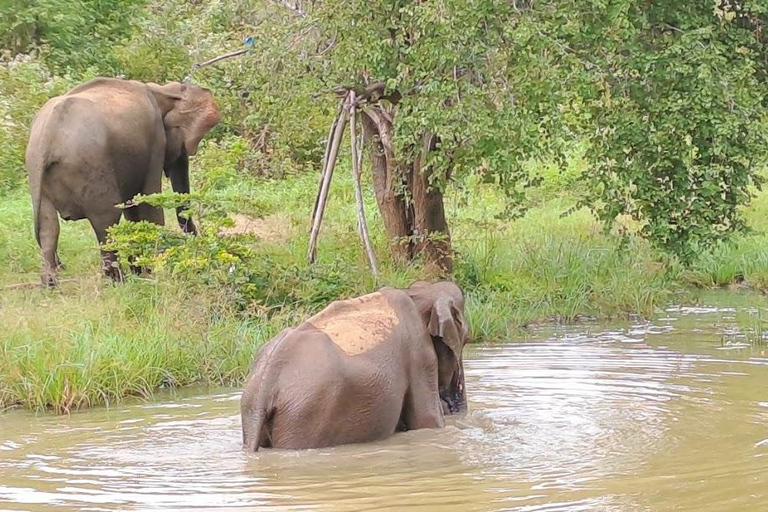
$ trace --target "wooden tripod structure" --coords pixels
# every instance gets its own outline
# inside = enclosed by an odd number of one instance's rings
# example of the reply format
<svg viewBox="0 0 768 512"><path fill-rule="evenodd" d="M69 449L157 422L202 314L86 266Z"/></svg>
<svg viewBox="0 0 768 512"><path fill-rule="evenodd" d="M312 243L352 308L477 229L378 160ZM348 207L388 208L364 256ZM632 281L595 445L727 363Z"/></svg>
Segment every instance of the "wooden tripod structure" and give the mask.
<svg viewBox="0 0 768 512"><path fill-rule="evenodd" d="M357 231L367 255L373 277L378 279L378 269L375 254L371 245L365 216L361 183L362 151L358 143L357 128L357 120L358 100L355 92L349 89L341 100L337 115L330 128L324 156L318 190L311 217L311 227L308 251L308 263L313 264L316 258L316 248L334 170L337 162L341 144L346 126L349 121L350 128L352 171L357 213Z"/></svg>

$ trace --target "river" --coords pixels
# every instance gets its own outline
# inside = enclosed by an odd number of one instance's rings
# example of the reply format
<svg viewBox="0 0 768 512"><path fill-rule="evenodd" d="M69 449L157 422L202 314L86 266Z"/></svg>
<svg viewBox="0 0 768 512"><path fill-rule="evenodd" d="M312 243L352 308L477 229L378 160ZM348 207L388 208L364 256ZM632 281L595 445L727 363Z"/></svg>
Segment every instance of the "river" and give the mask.
<svg viewBox="0 0 768 512"><path fill-rule="evenodd" d="M28 511L79 510L321 510L325 511L412 510L617 511L693 510L697 511L768 510L768 347L747 343L735 327L735 308L673 308L652 323L638 322L609 327L589 324L537 328L524 342L469 346L465 353L470 412L465 418L451 419L445 429L407 432L380 443L295 452L268 450L247 456L241 449L238 390L184 390L149 403L135 402L60 417L15 410L0 416L0 510Z"/></svg>

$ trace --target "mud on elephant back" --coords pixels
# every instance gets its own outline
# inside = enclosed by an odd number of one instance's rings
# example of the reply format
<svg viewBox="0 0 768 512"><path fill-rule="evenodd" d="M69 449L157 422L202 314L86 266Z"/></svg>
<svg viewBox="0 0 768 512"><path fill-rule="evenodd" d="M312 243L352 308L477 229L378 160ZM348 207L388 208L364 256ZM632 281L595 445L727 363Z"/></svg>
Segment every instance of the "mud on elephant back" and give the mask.
<svg viewBox="0 0 768 512"><path fill-rule="evenodd" d="M143 203L123 211L115 206L128 201L138 194L152 194L161 192L163 171L169 177L175 193L189 193L188 157L196 153L199 142L220 120L220 113L211 92L203 87L175 82L164 85L111 78L96 78L48 101L38 113L32 123L26 154L26 165L33 205L35 235L43 256L42 282L45 286L57 285L57 272L61 264L57 251L59 232L59 215L65 220L88 219L101 246L106 240L108 228L119 222L121 215L131 222L144 220L162 225L164 221L163 209ZM116 280L122 280L122 275L114 252L101 250L104 274ZM178 223L186 233L196 233L194 223L184 215L184 206L176 210Z"/></svg>
<svg viewBox="0 0 768 512"><path fill-rule="evenodd" d="M335 302L297 327L285 330L264 345L257 356L240 399L244 447L250 452L263 447L302 449L381 440L403 430L444 427L444 415L466 411L466 394L462 354L469 332L464 313L464 296L457 285L447 281L432 284L419 281L404 289L384 288L374 293L357 298Z"/></svg>

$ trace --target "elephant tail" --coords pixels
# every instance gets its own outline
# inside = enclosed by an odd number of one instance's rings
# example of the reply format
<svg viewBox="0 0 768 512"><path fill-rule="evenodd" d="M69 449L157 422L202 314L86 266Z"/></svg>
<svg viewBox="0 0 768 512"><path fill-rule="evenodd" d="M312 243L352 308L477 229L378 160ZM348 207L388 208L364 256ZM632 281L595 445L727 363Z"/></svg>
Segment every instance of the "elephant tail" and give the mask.
<svg viewBox="0 0 768 512"><path fill-rule="evenodd" d="M268 418L267 412L263 405L257 402L249 418L244 418L243 425L243 441L246 451L251 452L256 452L262 446L269 446Z"/></svg>
<svg viewBox="0 0 768 512"><path fill-rule="evenodd" d="M49 110L47 103L32 121L25 159L33 205L34 232L36 241L40 245L40 213L45 177L53 166L59 163L57 157L52 155L50 150L51 142L50 115L43 111Z"/></svg>
<svg viewBox="0 0 768 512"><path fill-rule="evenodd" d="M34 231L35 239L39 247L41 245L40 236L40 210L42 198L42 193L40 184L34 192L33 203Z"/></svg>
<svg viewBox="0 0 768 512"><path fill-rule="evenodd" d="M241 399L241 416L244 448L249 452L256 452L261 447L272 447L272 423L277 409L275 403L276 380L279 369L278 365L273 364L273 357L281 343L293 330L289 328L283 330L262 348L252 368Z"/></svg>
<svg viewBox="0 0 768 512"><path fill-rule="evenodd" d="M30 172L30 179L31 189L33 197L34 236L39 246L40 244L40 211L42 200L44 176L54 164L53 162L42 165L40 169L35 169Z"/></svg>
<svg viewBox="0 0 768 512"><path fill-rule="evenodd" d="M251 382L245 392L250 395L250 399L243 403L242 414L243 443L247 452L256 452L261 447L272 447L272 422L275 410L271 386L264 385L264 382Z"/></svg>
<svg viewBox="0 0 768 512"><path fill-rule="evenodd" d="M29 174L30 188L32 193L33 207L34 234L37 242L40 246L40 211L42 202L43 190L46 180L46 176L54 166L58 164L58 160L52 161L45 161L31 169Z"/></svg>

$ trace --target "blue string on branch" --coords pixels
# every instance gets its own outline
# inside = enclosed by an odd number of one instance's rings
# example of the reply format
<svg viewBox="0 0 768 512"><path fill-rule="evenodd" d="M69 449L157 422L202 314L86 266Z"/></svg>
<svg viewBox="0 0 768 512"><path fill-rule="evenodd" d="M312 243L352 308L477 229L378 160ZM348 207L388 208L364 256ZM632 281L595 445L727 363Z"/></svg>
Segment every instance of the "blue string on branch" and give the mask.
<svg viewBox="0 0 768 512"><path fill-rule="evenodd" d="M194 63L191 70L184 81L188 84L191 80L193 75L196 70L213 64L217 62L243 55L252 51L255 46L255 41L253 37L248 34L243 40L244 48L218 56L200 63Z"/></svg>

